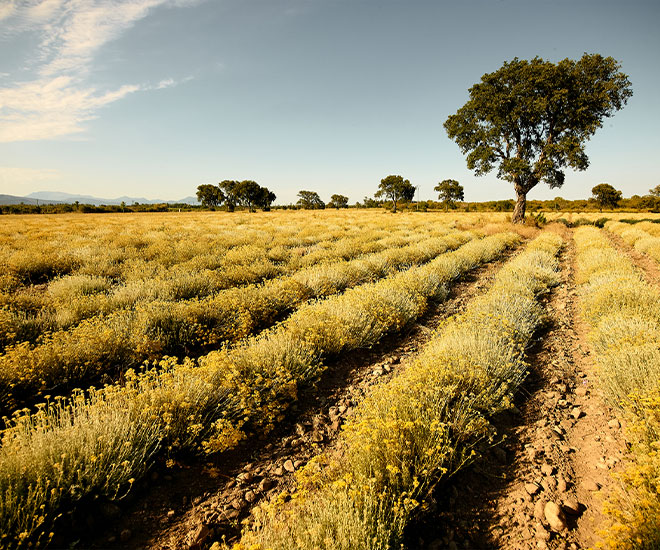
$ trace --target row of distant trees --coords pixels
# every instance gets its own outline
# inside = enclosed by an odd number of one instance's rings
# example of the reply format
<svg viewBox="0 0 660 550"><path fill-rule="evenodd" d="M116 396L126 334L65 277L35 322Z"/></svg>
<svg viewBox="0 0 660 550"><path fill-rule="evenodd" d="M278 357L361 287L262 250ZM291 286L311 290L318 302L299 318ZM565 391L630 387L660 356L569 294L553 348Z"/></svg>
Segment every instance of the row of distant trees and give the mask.
<svg viewBox="0 0 660 550"><path fill-rule="evenodd" d="M214 208L219 206L224 203L227 207L227 211L234 211L236 206L239 205L246 207L250 212L254 212L256 207L260 207L265 211L269 211L273 202L276 200L276 195L267 188L261 186L253 180L245 180L241 181L229 180L225 180L216 185L204 184L198 186L196 195L202 206Z"/></svg>
<svg viewBox="0 0 660 550"><path fill-rule="evenodd" d="M205 184L198 186L197 197L203 207L217 207L225 204L228 211L233 211L238 204L253 212L256 206L268 211L276 197L273 192L251 180L238 181L225 180L217 185ZM382 179L373 200L365 197L364 204L355 206L374 207L381 206L385 203L391 204L393 213L399 204L412 202L417 188L400 175L389 175ZM340 194L333 194L329 203L325 203L316 191L302 190L297 193L298 200L295 206L301 209L348 208L349 198ZM601 183L592 188L592 196L584 206L588 207L595 206L601 211L605 208L617 208L623 199L621 191L606 183ZM444 179L433 188L438 194L438 200L446 211L457 206L458 202L464 201L464 188L456 179ZM635 208L657 209L660 198L660 185L649 191L650 195L646 197L639 197ZM508 210L510 201L493 201L495 210ZM557 210L564 199L556 198Z"/></svg>

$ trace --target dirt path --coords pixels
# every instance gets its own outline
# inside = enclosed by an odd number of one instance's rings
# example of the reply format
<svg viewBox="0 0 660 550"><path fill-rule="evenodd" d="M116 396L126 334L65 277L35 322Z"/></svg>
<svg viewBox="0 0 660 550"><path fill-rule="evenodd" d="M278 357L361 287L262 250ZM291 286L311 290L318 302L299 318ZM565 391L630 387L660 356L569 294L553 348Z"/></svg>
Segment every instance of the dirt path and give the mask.
<svg viewBox="0 0 660 550"><path fill-rule="evenodd" d="M550 321L548 329L537 337L536 345L529 352L530 374L516 400L516 409L494 419L503 442L484 453L483 459L437 492L437 511L412 529L409 547L433 548L573 549L593 547L600 538L603 524L602 499L615 484L610 473L619 468L625 451L620 424L604 401L597 385L583 327L579 319L577 290L574 283L575 253L571 232L565 231L564 236L568 243L561 260L563 282L550 296L546 305ZM548 521L553 504L561 509L558 522L552 527Z"/></svg>
<svg viewBox="0 0 660 550"><path fill-rule="evenodd" d="M163 465L153 470L122 509L113 505L101 507L101 522L94 521L93 514L83 519L93 534L81 537L83 547L110 548L152 548L157 549L206 548L215 540L233 540L240 533L240 522L248 516L252 507L263 499L290 492L295 486L295 472L311 458L334 443L345 420L372 385L385 382L398 370L404 368L430 338L433 331L446 317L461 311L469 300L489 287L496 272L515 252L508 252L498 260L474 270L453 286L448 301L430 307L428 312L404 334L390 336L373 349L355 352L330 365L318 386L303 393L287 413L287 418L272 434L259 440L252 440L232 451L207 460L191 459L168 468Z"/></svg>

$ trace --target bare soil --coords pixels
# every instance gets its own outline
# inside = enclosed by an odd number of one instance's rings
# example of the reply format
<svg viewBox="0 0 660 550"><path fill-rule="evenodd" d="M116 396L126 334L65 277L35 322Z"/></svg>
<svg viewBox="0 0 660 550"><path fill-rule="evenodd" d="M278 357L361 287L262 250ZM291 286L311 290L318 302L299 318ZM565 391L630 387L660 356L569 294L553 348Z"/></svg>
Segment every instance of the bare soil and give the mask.
<svg viewBox="0 0 660 550"><path fill-rule="evenodd" d="M565 549L592 548L602 539L605 520L602 511L603 501L617 484L611 473L621 469L626 456L626 447L620 422L606 402L598 385L586 337L586 329L580 318L578 293L574 282L575 252L571 232L564 231L568 244L561 258L562 281L546 302L549 323L529 352L530 374L517 398L515 410L494 419L503 442L485 453L480 461L438 490L436 512L411 529L410 547L434 549L445 548ZM545 507L548 502L558 505L563 525L550 526Z"/></svg>

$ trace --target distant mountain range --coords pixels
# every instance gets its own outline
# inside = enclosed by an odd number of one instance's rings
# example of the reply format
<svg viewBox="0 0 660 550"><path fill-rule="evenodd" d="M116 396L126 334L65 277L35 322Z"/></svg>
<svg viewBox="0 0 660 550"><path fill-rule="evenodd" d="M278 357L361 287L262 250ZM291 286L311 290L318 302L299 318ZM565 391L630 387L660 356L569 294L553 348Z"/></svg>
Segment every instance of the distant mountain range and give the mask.
<svg viewBox="0 0 660 550"><path fill-rule="evenodd" d="M186 204L197 205L199 203L196 197L190 196L177 200L148 199L143 197L135 197L123 196L112 199L101 198L88 195L79 195L60 192L42 191L29 194L23 197L3 194L0 194L0 204L8 205L13 204L51 204L74 203L77 201L81 204L97 205L119 205L123 202L127 205L132 205L133 203L148 204Z"/></svg>

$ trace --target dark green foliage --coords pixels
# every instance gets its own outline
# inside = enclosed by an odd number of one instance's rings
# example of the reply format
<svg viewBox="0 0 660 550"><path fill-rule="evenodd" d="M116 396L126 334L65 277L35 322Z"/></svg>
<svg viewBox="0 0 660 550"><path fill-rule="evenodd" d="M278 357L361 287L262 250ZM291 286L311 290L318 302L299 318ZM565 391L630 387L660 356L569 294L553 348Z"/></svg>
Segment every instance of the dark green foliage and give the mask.
<svg viewBox="0 0 660 550"><path fill-rule="evenodd" d="M203 184L198 186L196 195L199 202L205 207L215 207L220 205L225 200L225 196L222 190L217 186L210 184ZM125 203L122 203L122 212L125 208Z"/></svg>
<svg viewBox="0 0 660 550"><path fill-rule="evenodd" d="M619 202L622 198L622 193L609 184L605 183L602 183L592 188L592 192L593 198L598 205L601 213L603 208L616 208Z"/></svg>
<svg viewBox="0 0 660 550"><path fill-rule="evenodd" d="M325 203L321 199L317 192L302 190L298 194L299 199L296 204L301 208L308 209L325 209Z"/></svg>
<svg viewBox="0 0 660 550"><path fill-rule="evenodd" d="M450 208L455 206L455 201L464 201L464 190L457 180L451 179L445 179L433 189L438 192L440 201L445 205L445 212Z"/></svg>
<svg viewBox="0 0 660 550"><path fill-rule="evenodd" d="M389 175L381 180L378 191L374 194L376 198L383 197L393 202L393 212L397 212L397 201L410 201L414 198L415 188L408 180L399 175Z"/></svg>
<svg viewBox="0 0 660 550"><path fill-rule="evenodd" d="M334 194L331 196L331 200L328 204L329 207L333 207L337 209L342 208L347 208L349 200L346 196L338 194Z"/></svg>
<svg viewBox="0 0 660 550"><path fill-rule="evenodd" d="M516 58L493 73L485 74L480 82L470 87L470 100L445 122L444 126L450 138L455 140L467 158L467 166L478 175L488 174L496 166L498 178L513 182L517 198L513 221L519 223L524 219L527 193L542 180L552 188L562 187L564 180L564 169L585 170L589 164L584 145L602 124L604 118L611 116L625 105L632 92L630 82L615 59L595 54L584 54L580 60L565 59L555 64L537 57L529 61Z"/></svg>

